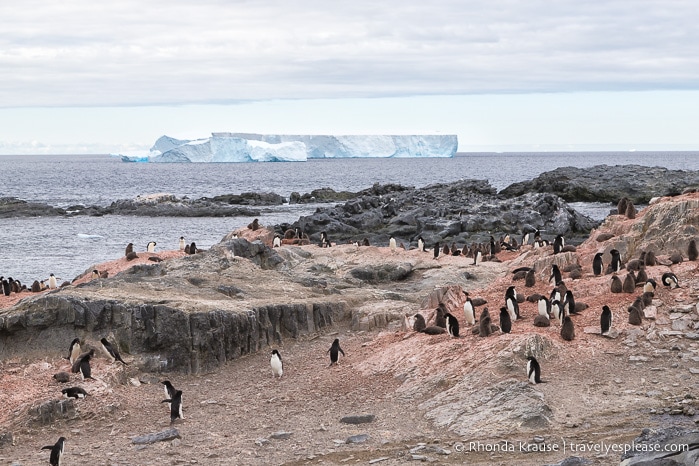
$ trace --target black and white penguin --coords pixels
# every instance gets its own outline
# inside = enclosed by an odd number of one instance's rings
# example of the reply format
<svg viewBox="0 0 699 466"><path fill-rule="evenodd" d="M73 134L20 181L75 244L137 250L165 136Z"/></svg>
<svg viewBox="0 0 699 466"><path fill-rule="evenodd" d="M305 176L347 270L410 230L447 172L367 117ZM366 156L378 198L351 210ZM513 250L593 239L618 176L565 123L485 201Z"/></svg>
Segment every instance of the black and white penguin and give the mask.
<svg viewBox="0 0 699 466"><path fill-rule="evenodd" d="M446 313L445 317L446 321L446 328L449 335L455 338L459 338L459 324L458 320L455 316L450 313Z"/></svg>
<svg viewBox="0 0 699 466"><path fill-rule="evenodd" d="M448 314L448 311L443 303L440 302L436 310L435 319L435 326L441 327L446 329L447 322L446 321L446 314Z"/></svg>
<svg viewBox="0 0 699 466"><path fill-rule="evenodd" d="M561 337L566 341L571 341L575 338L574 325L572 319L568 316L564 316L561 328Z"/></svg>
<svg viewBox="0 0 699 466"><path fill-rule="evenodd" d="M559 267L556 264L552 264L551 269L551 274L549 278L549 282L550 284L555 286L560 282L562 281L562 274Z"/></svg>
<svg viewBox="0 0 699 466"><path fill-rule="evenodd" d="M687 252L688 260L691 261L696 261L699 256L699 253L696 242L693 238L689 243Z"/></svg>
<svg viewBox="0 0 699 466"><path fill-rule="evenodd" d="M276 248L281 247L281 238L277 233L274 237L273 242L273 248Z"/></svg>
<svg viewBox="0 0 699 466"><path fill-rule="evenodd" d="M83 380L86 379L92 379L91 372L90 360L94 355L95 351L96 350L92 349L87 352L80 355L73 364L72 369L72 373L80 373Z"/></svg>
<svg viewBox="0 0 699 466"><path fill-rule="evenodd" d="M395 238L392 236L390 236L389 241L389 247L391 251L391 252L395 253L397 248L397 244Z"/></svg>
<svg viewBox="0 0 699 466"><path fill-rule="evenodd" d="M124 364L128 365L121 357L116 347L109 342L105 337L100 340L105 351L111 358L111 362L119 361Z"/></svg>
<svg viewBox="0 0 699 466"><path fill-rule="evenodd" d="M621 258L619 250L613 249L609 251L611 255L611 262L610 264L611 272L618 273L622 268Z"/></svg>
<svg viewBox="0 0 699 466"><path fill-rule="evenodd" d="M182 235L179 239L179 249L180 251L184 251L186 246L185 239Z"/></svg>
<svg viewBox="0 0 699 466"><path fill-rule="evenodd" d="M678 279L676 275L671 272L667 272L662 275L661 280L662 284L665 286L669 287L671 289L678 288L679 286Z"/></svg>
<svg viewBox="0 0 699 466"><path fill-rule="evenodd" d="M612 318L613 318L611 310L607 305L604 304L600 319L601 330L601 334L604 335L610 330L612 323Z"/></svg>
<svg viewBox="0 0 699 466"><path fill-rule="evenodd" d="M182 390L177 390L172 397L164 400L160 403L168 403L170 407L170 413L171 425L177 418L184 420L183 410L182 395Z"/></svg>
<svg viewBox="0 0 699 466"><path fill-rule="evenodd" d="M189 254L193 254L192 255L197 253L197 247L195 242L192 242L189 247Z"/></svg>
<svg viewBox="0 0 699 466"><path fill-rule="evenodd" d="M2 281L2 290L4 295L6 296L10 296L11 290L11 286L10 282L6 279L3 278Z"/></svg>
<svg viewBox="0 0 699 466"><path fill-rule="evenodd" d="M413 330L417 332L421 332L425 330L427 326L424 317L420 314L419 313L414 315Z"/></svg>
<svg viewBox="0 0 699 466"><path fill-rule="evenodd" d="M336 338L329 349L326 353L330 353L330 366L338 363L339 357L339 353L342 353L343 357L345 357L345 353L340 346L339 339Z"/></svg>
<svg viewBox="0 0 699 466"><path fill-rule="evenodd" d="M565 242L563 236L559 234L555 238L553 244L553 253L556 254L560 253L563 248L565 244Z"/></svg>
<svg viewBox="0 0 699 466"><path fill-rule="evenodd" d="M175 388L171 383L169 380L165 380L161 382L163 385L166 398L171 399L175 394L177 390Z"/></svg>
<svg viewBox="0 0 699 466"><path fill-rule="evenodd" d="M51 272L49 279L49 289L54 289L58 288L57 281L57 280L54 274L52 273Z"/></svg>
<svg viewBox="0 0 699 466"><path fill-rule="evenodd" d="M134 252L133 249L133 243L128 243L128 244L125 249L125 256L127 256L131 253Z"/></svg>
<svg viewBox="0 0 699 466"><path fill-rule="evenodd" d="M425 251L425 244L423 239L420 235L417 240L417 244L418 250L422 252Z"/></svg>
<svg viewBox="0 0 699 466"><path fill-rule="evenodd" d="M58 441L53 445L43 446L40 450L51 450L49 461L50 466L60 466L61 462L61 458L64 452L65 442L66 441L65 437L59 437Z"/></svg>
<svg viewBox="0 0 699 466"><path fill-rule="evenodd" d="M538 362L534 356L527 356L527 376L528 380L531 384L535 384L544 383L541 379L541 370L540 366Z"/></svg>
<svg viewBox="0 0 699 466"><path fill-rule="evenodd" d="M613 293L621 293L623 288L621 279L616 275L613 275L611 280L610 291Z"/></svg>
<svg viewBox="0 0 699 466"><path fill-rule="evenodd" d="M574 314L577 313L575 306L576 306L574 296L572 290L567 290L563 300L563 309L566 315Z"/></svg>
<svg viewBox="0 0 699 466"><path fill-rule="evenodd" d="M147 252L152 253L154 252L156 244L158 244L154 241L150 241L147 245L147 249L146 247Z"/></svg>
<svg viewBox="0 0 699 466"><path fill-rule="evenodd" d="M65 398L76 398L74 399L84 398L89 395L83 388L79 387L70 387L62 389L62 393Z"/></svg>
<svg viewBox="0 0 699 466"><path fill-rule="evenodd" d="M320 234L320 247L325 248L330 247L332 246L330 240L329 240L326 232L322 231Z"/></svg>
<svg viewBox="0 0 699 466"><path fill-rule="evenodd" d="M538 313L534 320L534 326L539 327L550 327L550 314L551 306L549 301L545 296L540 296L537 302Z"/></svg>
<svg viewBox="0 0 699 466"><path fill-rule="evenodd" d="M97 269L93 269L92 273L91 274L91 280L98 279L100 278L99 271Z"/></svg>
<svg viewBox="0 0 699 466"><path fill-rule="evenodd" d="M514 286L510 286L507 290L505 296L506 307L509 313L512 322L516 321L520 316L518 302L517 303L516 291Z"/></svg>
<svg viewBox="0 0 699 466"><path fill-rule="evenodd" d="M271 353L270 364L272 369L273 377L277 377L281 378L283 373L283 365L280 353L275 348Z"/></svg>
<svg viewBox="0 0 699 466"><path fill-rule="evenodd" d="M555 319L559 321L562 324L565 314L564 309L562 303L558 300L552 300L550 304L551 306L551 310Z"/></svg>
<svg viewBox="0 0 699 466"><path fill-rule="evenodd" d="M473 303L467 292L464 292L466 296L466 301L463 306L464 314L465 314L466 322L470 325L475 325L475 311Z"/></svg>
<svg viewBox="0 0 699 466"><path fill-rule="evenodd" d="M500 312L500 327L503 333L511 333L512 323L510 313L507 307L501 307Z"/></svg>
<svg viewBox="0 0 699 466"><path fill-rule="evenodd" d="M482 254L480 250L477 250L474 254L474 258L473 265L477 265L482 262Z"/></svg>
<svg viewBox="0 0 699 466"><path fill-rule="evenodd" d="M433 255L434 259L438 259L440 252L440 246L439 242L436 242L434 246Z"/></svg>
<svg viewBox="0 0 699 466"><path fill-rule="evenodd" d="M70 361L71 365L75 363L78 358L81 354L81 347L79 338L74 338L70 345L69 350L69 354L67 358Z"/></svg>
<svg viewBox="0 0 699 466"><path fill-rule="evenodd" d="M604 269L603 258L603 253L597 253L594 257L592 265L593 272L594 276L598 276L602 274Z"/></svg>
<svg viewBox="0 0 699 466"><path fill-rule="evenodd" d="M644 293L654 293L657 285L656 281L653 279L648 279L644 285L643 290Z"/></svg>

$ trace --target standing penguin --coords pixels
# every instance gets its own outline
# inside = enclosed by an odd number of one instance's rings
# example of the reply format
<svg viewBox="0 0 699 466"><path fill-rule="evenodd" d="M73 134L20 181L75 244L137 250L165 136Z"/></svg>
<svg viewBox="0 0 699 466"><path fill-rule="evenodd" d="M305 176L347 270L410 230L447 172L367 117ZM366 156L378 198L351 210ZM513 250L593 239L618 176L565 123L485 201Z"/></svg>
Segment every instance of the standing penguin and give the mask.
<svg viewBox="0 0 699 466"><path fill-rule="evenodd" d="M633 273L634 272L628 272L626 275L622 285L622 292L627 293L633 293L635 289L635 277Z"/></svg>
<svg viewBox="0 0 699 466"><path fill-rule="evenodd" d="M273 248L276 248L281 247L281 238L278 234L274 236L273 243Z"/></svg>
<svg viewBox="0 0 699 466"><path fill-rule="evenodd" d="M491 323L491 318L489 313L488 308L484 308L480 316L479 323L479 337L485 337L489 336L492 332Z"/></svg>
<svg viewBox="0 0 699 466"><path fill-rule="evenodd" d="M425 250L425 244L423 239L420 235L417 240L417 246L419 251L424 252Z"/></svg>
<svg viewBox="0 0 699 466"><path fill-rule="evenodd" d="M67 358L70 361L71 365L75 363L81 353L80 338L75 338L71 343L69 349L69 354Z"/></svg>
<svg viewBox="0 0 699 466"><path fill-rule="evenodd" d="M271 354L270 363L272 370L273 374L273 378L277 377L281 378L283 373L283 366L281 356L278 350L274 349Z"/></svg>
<svg viewBox="0 0 699 466"><path fill-rule="evenodd" d="M452 337L457 338L459 337L459 323L456 317L450 313L446 313L445 317L446 321L446 327L447 331Z"/></svg>
<svg viewBox="0 0 699 466"><path fill-rule="evenodd" d="M191 254L192 255L197 253L197 247L195 242L192 242L189 247L189 254Z"/></svg>
<svg viewBox="0 0 699 466"><path fill-rule="evenodd" d="M689 262L690 261L696 261L699 256L699 252L697 248L696 242L693 238L689 243L687 253Z"/></svg>
<svg viewBox="0 0 699 466"><path fill-rule="evenodd" d="M179 249L180 251L184 251L186 246L185 240L183 236L182 235L179 239Z"/></svg>
<svg viewBox="0 0 699 466"><path fill-rule="evenodd" d="M603 253L597 253L594 257L592 265L593 271L594 276L598 276L602 274L604 269L603 258Z"/></svg>
<svg viewBox="0 0 699 466"><path fill-rule="evenodd" d="M553 245L553 253L556 254L560 253L563 248L565 244L563 236L559 234L554 240Z"/></svg>
<svg viewBox="0 0 699 466"><path fill-rule="evenodd" d="M507 290L505 295L506 307L510 315L511 322L516 321L520 316L519 312L519 308L516 296L516 291L514 286L510 286Z"/></svg>
<svg viewBox="0 0 699 466"><path fill-rule="evenodd" d="M525 287L526 287L530 288L535 286L536 282L536 278L535 274L534 269L531 269L526 272L525 279Z"/></svg>
<svg viewBox="0 0 699 466"><path fill-rule="evenodd" d="M154 241L150 241L147 245L147 252L152 253L154 252L156 244L158 244Z"/></svg>
<svg viewBox="0 0 699 466"><path fill-rule="evenodd" d="M573 322L569 315L563 318L563 323L561 327L561 336L564 340L568 341L572 341L575 337L574 326Z"/></svg>
<svg viewBox="0 0 699 466"><path fill-rule="evenodd" d="M72 373L80 373L83 380L86 379L93 379L91 376L91 372L90 359L94 356L95 350L91 348L91 350L79 356L76 360L72 367Z"/></svg>
<svg viewBox="0 0 699 466"><path fill-rule="evenodd" d="M665 286L669 287L671 289L678 288L679 286L678 279L676 275L671 272L667 272L662 275L661 280L662 284Z"/></svg>
<svg viewBox="0 0 699 466"><path fill-rule="evenodd" d="M623 288L622 283L620 279L617 275L613 275L611 280L611 284L610 288L612 293L621 293Z"/></svg>
<svg viewBox="0 0 699 466"><path fill-rule="evenodd" d="M168 399L172 399L177 391L174 386L173 386L169 380L166 380L161 382L164 386L165 397ZM172 403L168 402L168 411L172 410L171 409L171 404Z"/></svg>
<svg viewBox="0 0 699 466"><path fill-rule="evenodd" d="M500 326L503 333L511 333L512 323L509 311L507 307L501 307L500 312Z"/></svg>
<svg viewBox="0 0 699 466"><path fill-rule="evenodd" d="M439 242L436 242L434 246L434 248L433 255L434 259L438 259L440 251L440 246Z"/></svg>
<svg viewBox="0 0 699 466"><path fill-rule="evenodd" d="M5 296L10 296L11 290L11 286L10 282L6 279L3 278L1 284L2 282L2 291Z"/></svg>
<svg viewBox="0 0 699 466"><path fill-rule="evenodd" d="M557 264L552 264L551 269L551 274L549 278L549 282L550 284L555 286L560 282L562 281L562 274Z"/></svg>
<svg viewBox="0 0 699 466"><path fill-rule="evenodd" d="M57 284L57 280L54 274L52 273L51 272L49 279L49 288L51 289L55 289L58 287Z"/></svg>
<svg viewBox="0 0 699 466"><path fill-rule="evenodd" d="M470 325L475 325L475 312L474 308L473 303L467 292L463 292L466 296L466 301L463 306L466 322Z"/></svg>
<svg viewBox="0 0 699 466"><path fill-rule="evenodd" d="M389 247L392 253L394 253L396 252L397 246L395 238L392 236L390 236L389 241Z"/></svg>
<svg viewBox="0 0 699 466"><path fill-rule="evenodd" d="M482 262L482 253L479 248L474 254L474 258L473 265L477 265Z"/></svg>
<svg viewBox="0 0 699 466"><path fill-rule="evenodd" d="M49 462L50 466L60 466L61 462L61 458L64 452L65 437L59 437L58 441L53 445L43 446L40 450L51 450Z"/></svg>
<svg viewBox="0 0 699 466"><path fill-rule="evenodd" d="M121 357L116 347L109 342L106 338L102 338L101 343L105 352L111 357L111 362L119 361L124 364L128 365Z"/></svg>
<svg viewBox="0 0 699 466"><path fill-rule="evenodd" d="M606 305L604 305L600 319L601 330L601 334L605 336L611 327L612 323L612 313L610 308Z"/></svg>
<svg viewBox="0 0 699 466"><path fill-rule="evenodd" d="M619 272L622 268L620 252L615 249L613 249L609 251L611 255L611 262L610 264L611 272Z"/></svg>
<svg viewBox="0 0 699 466"><path fill-rule="evenodd" d="M527 377L529 382L532 384L544 383L541 379L541 370L540 366L538 362L534 356L528 356L527 359L528 360L527 365Z"/></svg>
<svg viewBox="0 0 699 466"><path fill-rule="evenodd" d="M572 290L567 290L563 302L563 308L565 315L576 314L575 306L576 307L574 296Z"/></svg>
<svg viewBox="0 0 699 466"><path fill-rule="evenodd" d="M534 320L534 326L541 327L550 327L550 321L549 314L551 306L549 301L546 297L542 296L538 300L537 305L538 313Z"/></svg>
<svg viewBox="0 0 699 466"><path fill-rule="evenodd" d="M435 321L435 326L446 328L447 324L446 319L446 315L448 312L444 304L440 302L436 310Z"/></svg>
<svg viewBox="0 0 699 466"><path fill-rule="evenodd" d="M339 339L336 338L329 349L326 353L330 353L330 366L338 363L339 357L339 353L342 353L343 357L345 357L345 353L341 348L339 343Z"/></svg>
<svg viewBox="0 0 699 466"><path fill-rule="evenodd" d="M127 256L131 253L133 252L133 243L128 243L128 244L125 249L125 256Z"/></svg>
<svg viewBox="0 0 699 466"><path fill-rule="evenodd" d="M563 305L559 300L552 300L551 303L551 308L554 318L559 321L559 323L563 324L563 319L566 315L564 310Z"/></svg>
<svg viewBox="0 0 699 466"><path fill-rule="evenodd" d="M184 420L183 412L182 395L182 390L177 390L172 397L161 401L161 403L168 403L170 407L170 413L171 425L177 418Z"/></svg>

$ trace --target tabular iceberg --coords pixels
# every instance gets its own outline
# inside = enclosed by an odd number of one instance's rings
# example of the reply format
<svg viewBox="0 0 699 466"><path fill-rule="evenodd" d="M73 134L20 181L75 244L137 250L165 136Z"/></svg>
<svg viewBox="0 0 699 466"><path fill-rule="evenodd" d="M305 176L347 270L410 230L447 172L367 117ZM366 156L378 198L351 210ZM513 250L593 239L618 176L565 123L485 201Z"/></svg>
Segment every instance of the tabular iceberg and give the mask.
<svg viewBox="0 0 699 466"><path fill-rule="evenodd" d="M319 135L267 135L244 133L213 133L209 138L193 140L180 140L166 136L159 138L151 149L148 157L121 155L123 161L174 162L242 162L265 161L305 161L309 159L329 158L376 157L382 158L399 157L454 157L458 144L456 135L349 135L341 136Z"/></svg>

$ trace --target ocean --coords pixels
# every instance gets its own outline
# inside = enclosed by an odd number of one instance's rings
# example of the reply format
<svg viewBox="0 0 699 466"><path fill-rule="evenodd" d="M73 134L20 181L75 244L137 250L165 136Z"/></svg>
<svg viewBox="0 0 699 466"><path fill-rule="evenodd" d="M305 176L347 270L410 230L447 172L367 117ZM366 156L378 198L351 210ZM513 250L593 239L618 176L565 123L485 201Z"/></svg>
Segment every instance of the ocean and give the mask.
<svg viewBox="0 0 699 466"><path fill-rule="evenodd" d="M498 191L515 182L527 180L557 167L632 164L699 171L699 152L591 152L587 153L467 153L451 158L377 159L326 159L301 162L193 164L168 164L124 163L120 159L104 155L54 155L18 156L0 155L0 197L13 197L64 208L79 204L105 206L118 199L131 199L144 194L169 193L181 198L196 198L247 192L274 192L288 198L293 191L303 194L322 187L356 192L378 183L392 183L417 187L466 179L487 179ZM10 276L28 284L37 279L47 279L51 272L62 280L71 280L99 263L121 257L127 244L133 241L136 251L144 251L148 241L157 241L156 251L177 248L180 235L204 249L209 248L229 232L249 224L252 217L212 218L151 218L124 216L77 217L66 218L46 217L0 219L1 275ZM314 211L319 205L286 205L260 208L260 224L271 225L293 221ZM600 220L611 206L590 204L574 204L575 208Z"/></svg>

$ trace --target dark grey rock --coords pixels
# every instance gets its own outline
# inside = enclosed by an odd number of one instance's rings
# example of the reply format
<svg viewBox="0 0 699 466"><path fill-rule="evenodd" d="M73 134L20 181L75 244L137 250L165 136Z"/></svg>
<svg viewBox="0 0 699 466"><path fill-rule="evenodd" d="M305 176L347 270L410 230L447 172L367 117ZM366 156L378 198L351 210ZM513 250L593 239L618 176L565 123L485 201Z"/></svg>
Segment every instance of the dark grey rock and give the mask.
<svg viewBox="0 0 699 466"><path fill-rule="evenodd" d="M632 451L622 454L622 466L657 466L695 466L699 461L699 430L679 427L668 427L657 429L644 429L639 437L632 442L636 445L648 445L653 446L653 451ZM684 444L689 445L688 451L682 451L679 446ZM677 447L668 447L675 444Z"/></svg>
<svg viewBox="0 0 699 466"><path fill-rule="evenodd" d="M30 409L29 414L30 422L42 425L47 425L60 420L66 420L75 418L77 415L73 399L66 399L62 400L50 400Z"/></svg>
<svg viewBox="0 0 699 466"><path fill-rule="evenodd" d="M352 269L350 273L354 278L371 283L391 282L405 280L412 274L413 270L412 264L408 263L397 264L391 263L382 264L368 265Z"/></svg>
<svg viewBox="0 0 699 466"><path fill-rule="evenodd" d="M369 423L375 421L375 415L371 414L365 415L346 416L340 419L340 423L352 424L356 424Z"/></svg>

